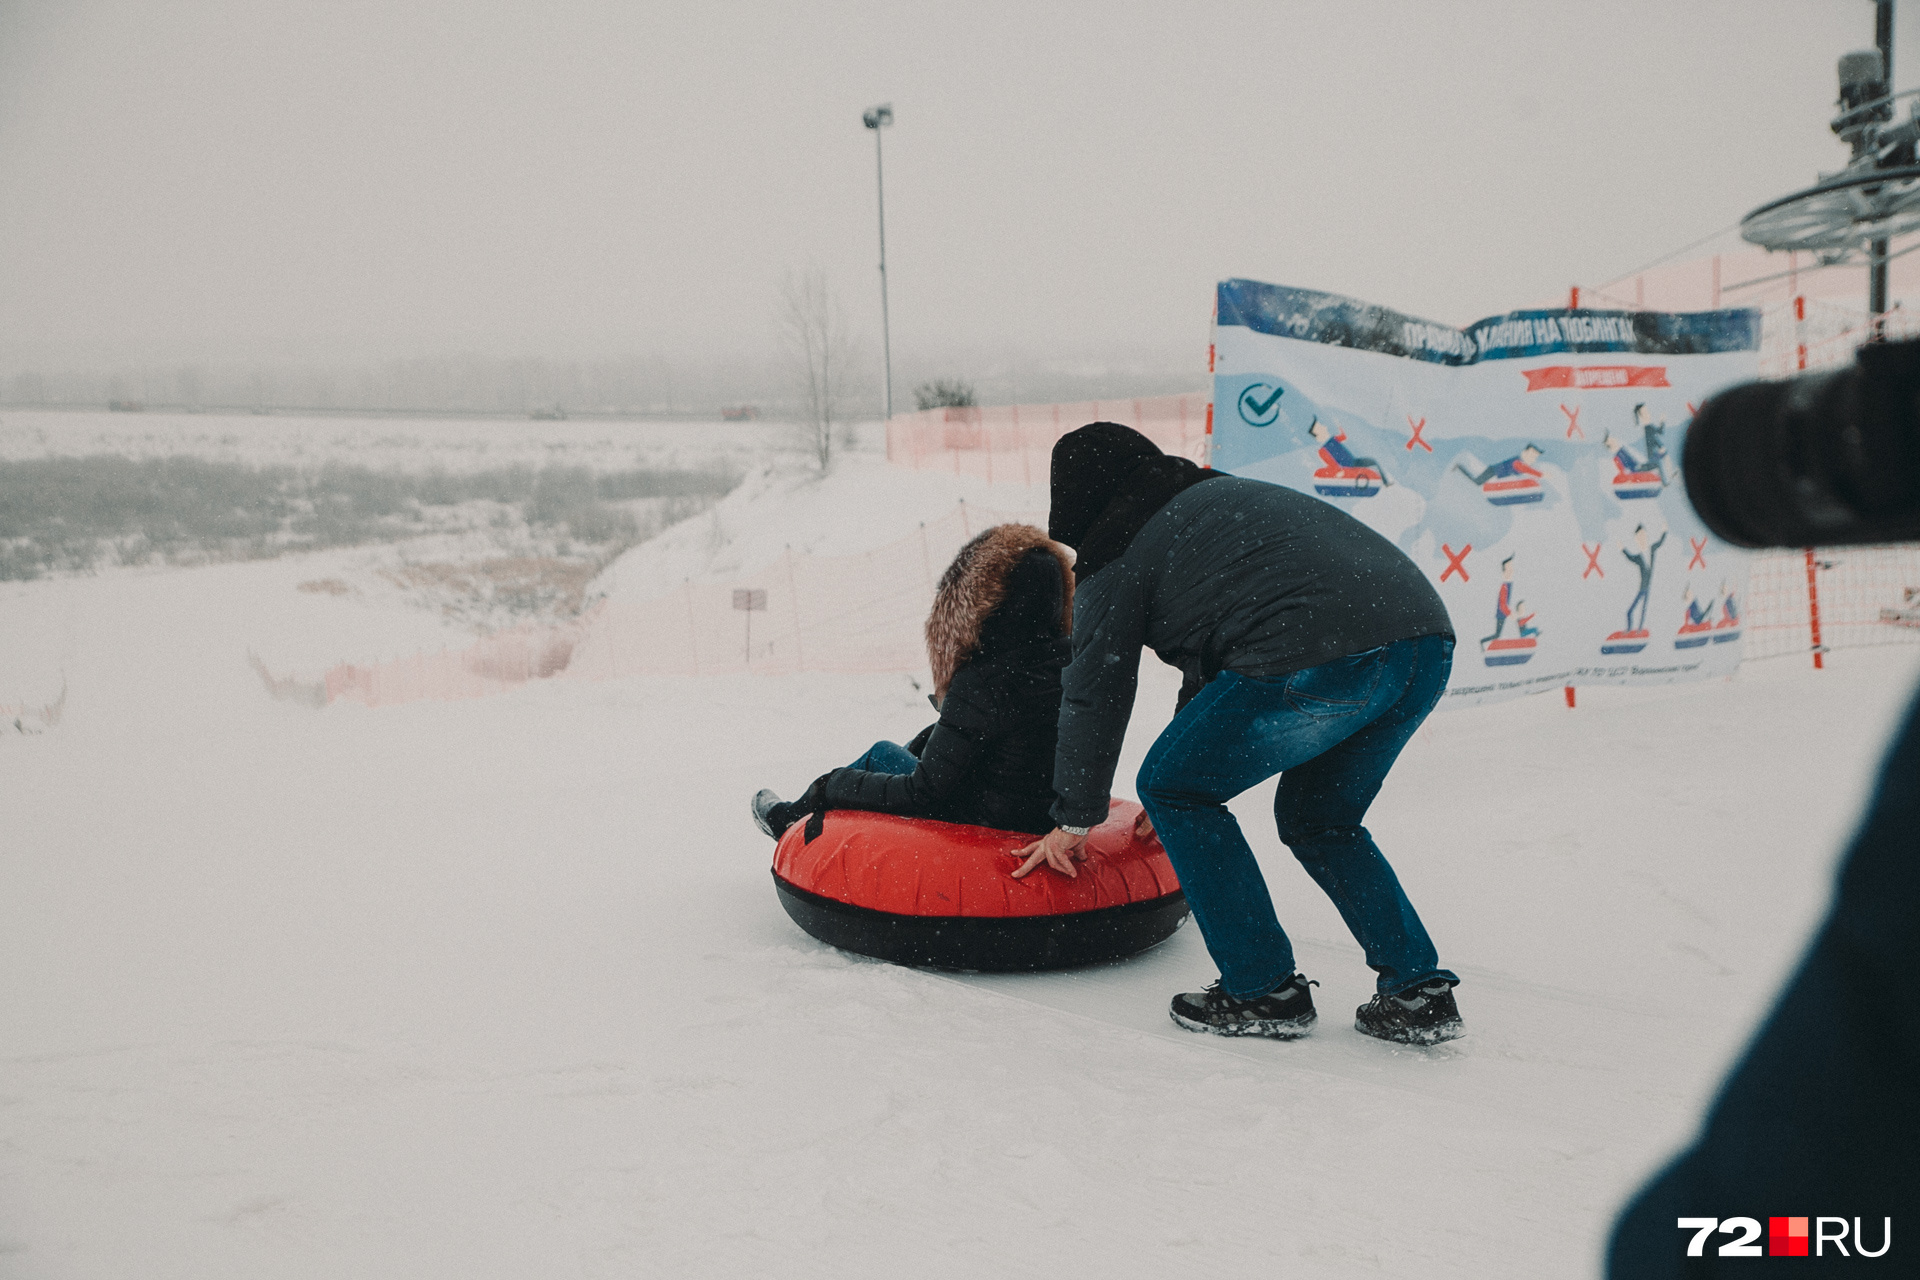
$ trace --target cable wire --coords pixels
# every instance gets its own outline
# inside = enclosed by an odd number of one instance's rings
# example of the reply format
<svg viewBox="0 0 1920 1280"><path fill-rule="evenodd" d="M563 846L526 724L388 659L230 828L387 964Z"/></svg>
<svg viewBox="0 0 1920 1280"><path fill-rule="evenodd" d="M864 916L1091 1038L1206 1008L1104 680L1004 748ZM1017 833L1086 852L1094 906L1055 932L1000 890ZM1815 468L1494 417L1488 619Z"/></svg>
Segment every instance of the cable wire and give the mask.
<svg viewBox="0 0 1920 1280"><path fill-rule="evenodd" d="M1594 288L1596 292L1604 290L1702 246L1740 227L1740 219L1731 224L1677 249L1662 255L1648 262L1624 272Z"/></svg>

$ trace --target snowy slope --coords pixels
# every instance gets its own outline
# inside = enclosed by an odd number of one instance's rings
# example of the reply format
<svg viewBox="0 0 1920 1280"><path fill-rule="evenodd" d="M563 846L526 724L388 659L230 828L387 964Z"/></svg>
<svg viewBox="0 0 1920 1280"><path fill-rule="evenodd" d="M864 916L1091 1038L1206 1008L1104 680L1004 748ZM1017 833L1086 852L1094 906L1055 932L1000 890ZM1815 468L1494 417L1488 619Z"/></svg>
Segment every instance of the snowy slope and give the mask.
<svg viewBox="0 0 1920 1280"><path fill-rule="evenodd" d="M939 471L916 471L889 465L878 451L864 451L843 455L826 476L766 464L750 472L739 487L708 512L629 551L601 574L595 588L618 598L646 600L678 589L685 582L728 581L778 560L788 550L822 556L850 556L910 535L919 523L948 515L964 502L981 514L973 530L1000 518L1043 518L1048 501L1044 486L996 485Z"/></svg>
<svg viewBox="0 0 1920 1280"><path fill-rule="evenodd" d="M1324 1013L1315 1035L1295 1044L1225 1042L1172 1028L1165 1000L1214 976L1192 929L1130 964L1069 974L988 978L910 972L826 950L787 921L768 882L769 846L744 817L753 787L791 790L880 737L906 738L927 719L923 696L901 675L540 682L489 700L316 711L268 699L244 654L430 643L438 621L292 590L315 566L291 561L11 585L0 599L0 690L30 639L53 649L72 692L55 730L0 739L0 1277L1168 1275L1588 1276L1621 1194L1681 1138L1810 931L1887 730L1918 673L1912 652L1841 652L1818 674L1789 659L1749 667L1736 681L1666 690L1582 690L1579 710L1542 698L1437 716L1410 746L1370 820L1463 985L1469 1039L1431 1051L1365 1041L1342 1016L1369 993L1370 976L1329 905L1276 842L1262 793L1238 802ZM824 483L772 476L723 507L719 537L694 522L618 565L620 591L726 569L787 545L838 552L959 491L856 458ZM1149 659L1123 781L1171 710L1175 678ZM1016 488L968 500L1020 510L1029 495Z"/></svg>

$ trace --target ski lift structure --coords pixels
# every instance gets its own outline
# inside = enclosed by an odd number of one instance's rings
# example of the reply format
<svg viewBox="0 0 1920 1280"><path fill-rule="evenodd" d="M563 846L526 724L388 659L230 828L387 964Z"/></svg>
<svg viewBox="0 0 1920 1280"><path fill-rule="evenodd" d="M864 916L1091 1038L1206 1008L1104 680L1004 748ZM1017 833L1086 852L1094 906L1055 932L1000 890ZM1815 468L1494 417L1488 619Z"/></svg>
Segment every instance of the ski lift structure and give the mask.
<svg viewBox="0 0 1920 1280"><path fill-rule="evenodd" d="M1851 146L1852 158L1842 170L1822 177L1815 185L1762 205L1745 216L1740 225L1741 238L1768 251L1806 251L1826 266L1865 263L1869 268L1869 309L1878 335L1887 306L1887 263L1920 244L1891 253L1893 242L1920 229L1920 90L1892 93L1893 0L1876 0L1876 48L1844 54L1838 64L1840 112L1831 124L1832 131ZM1896 121L1895 103L1906 102L1907 118Z"/></svg>

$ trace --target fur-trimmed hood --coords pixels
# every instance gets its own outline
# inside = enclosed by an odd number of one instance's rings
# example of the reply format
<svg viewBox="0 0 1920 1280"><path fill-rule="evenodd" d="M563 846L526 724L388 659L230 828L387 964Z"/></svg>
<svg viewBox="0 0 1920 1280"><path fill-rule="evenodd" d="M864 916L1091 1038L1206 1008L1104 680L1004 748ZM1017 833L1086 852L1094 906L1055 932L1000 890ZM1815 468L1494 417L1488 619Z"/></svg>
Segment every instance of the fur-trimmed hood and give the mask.
<svg viewBox="0 0 1920 1280"><path fill-rule="evenodd" d="M979 650L986 622L1008 598L1009 579L1030 551L1048 551L1059 568L1061 605L1057 636L1070 634L1074 578L1070 552L1037 527L1021 524L1005 524L991 527L965 544L941 576L925 630L936 704L944 700L955 671Z"/></svg>

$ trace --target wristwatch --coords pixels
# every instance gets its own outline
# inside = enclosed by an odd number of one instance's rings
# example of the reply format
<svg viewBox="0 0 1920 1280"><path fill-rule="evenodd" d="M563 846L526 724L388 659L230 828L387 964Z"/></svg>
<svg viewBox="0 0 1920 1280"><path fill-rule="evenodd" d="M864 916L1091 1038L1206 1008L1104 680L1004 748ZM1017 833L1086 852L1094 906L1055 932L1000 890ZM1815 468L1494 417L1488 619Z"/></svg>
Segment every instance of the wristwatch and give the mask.
<svg viewBox="0 0 1920 1280"><path fill-rule="evenodd" d="M1062 832L1074 836L1083 838L1089 835L1091 828L1083 826L1075 826L1062 824L1059 828Z"/></svg>

